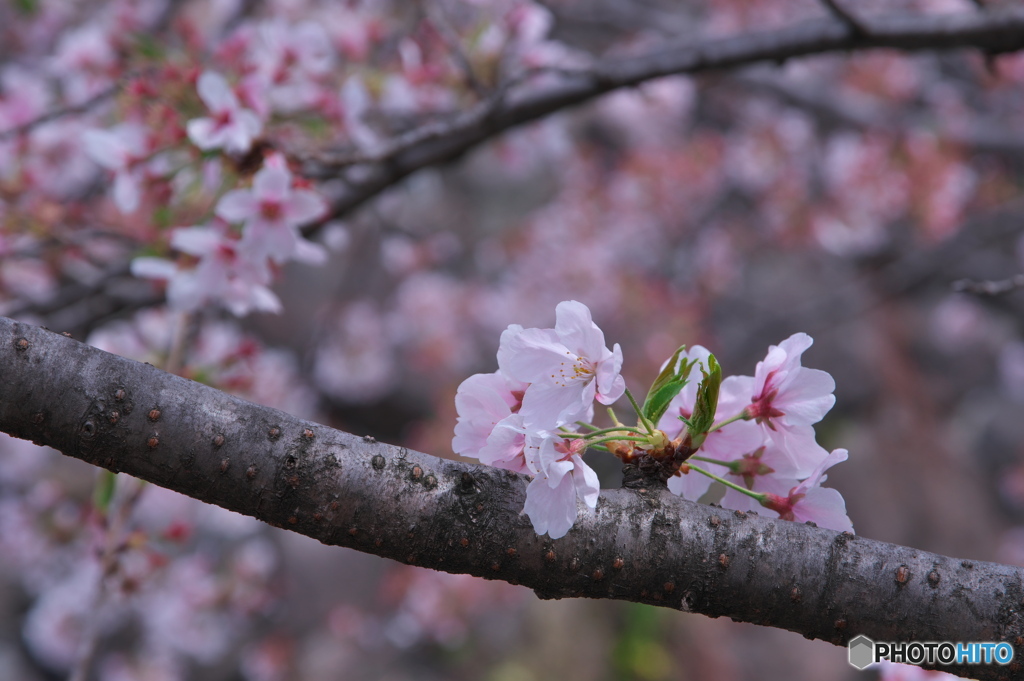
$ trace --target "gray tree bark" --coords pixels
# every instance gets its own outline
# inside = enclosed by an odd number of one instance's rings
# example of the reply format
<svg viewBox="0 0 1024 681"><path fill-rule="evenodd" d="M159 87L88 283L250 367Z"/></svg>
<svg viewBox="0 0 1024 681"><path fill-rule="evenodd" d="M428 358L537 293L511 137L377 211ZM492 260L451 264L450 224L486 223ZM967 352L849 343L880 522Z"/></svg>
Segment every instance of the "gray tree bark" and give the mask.
<svg viewBox="0 0 1024 681"><path fill-rule="evenodd" d="M603 491L595 512L585 512L565 538L538 537L522 512L527 477L502 470L447 460L336 430L233 397L210 387L99 350L46 330L0 317L0 430L101 467L127 474L319 540L411 564L530 586L541 598L589 597L627 600L791 630L841 646L861 633L877 641L1010 641L1016 660L1008 666L947 667L945 671L984 680L1021 678L1024 649L1024 581L1020 568L963 560L810 526L692 503L671 495L663 486Z"/></svg>

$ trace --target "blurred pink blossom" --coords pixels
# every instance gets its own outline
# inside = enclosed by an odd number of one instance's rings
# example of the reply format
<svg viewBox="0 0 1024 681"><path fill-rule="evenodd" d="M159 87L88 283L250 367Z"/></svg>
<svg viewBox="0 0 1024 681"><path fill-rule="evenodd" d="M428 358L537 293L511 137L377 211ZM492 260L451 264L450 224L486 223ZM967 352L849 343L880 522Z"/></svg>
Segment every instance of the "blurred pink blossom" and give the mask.
<svg viewBox="0 0 1024 681"><path fill-rule="evenodd" d="M322 216L327 208L323 199L312 190L293 187L293 178L282 155L274 154L267 158L262 169L254 176L252 189L235 189L224 195L216 206L216 215L229 222L244 224L241 248L256 257L267 257L279 264L293 258L318 263L327 258L321 247L305 240L298 233L297 228Z"/></svg>
<svg viewBox="0 0 1024 681"><path fill-rule="evenodd" d="M222 304L236 316L244 316L252 311L281 312L280 300L268 287L270 280L270 271L261 257L253 258L251 254L243 250L241 243L212 228L192 227L175 229L170 243L175 249L198 258L198 263L193 269L184 269L167 260L147 257L137 258L132 261L131 269L135 276L168 281L168 301L171 306L183 310L195 310L208 303Z"/></svg>
<svg viewBox="0 0 1024 681"><path fill-rule="evenodd" d="M245 154L251 148L253 141L261 132L262 124L256 113L242 107L227 81L221 74L211 71L205 71L198 77L197 88L199 95L210 111L211 116L190 120L187 125L188 138L201 149L206 150L221 148L231 154Z"/></svg>
<svg viewBox="0 0 1024 681"><path fill-rule="evenodd" d="M146 128L138 123L127 122L106 130L89 130L84 133L83 140L86 152L93 161L114 173L113 200L122 213L132 213L139 207L144 177L144 161L149 153Z"/></svg>

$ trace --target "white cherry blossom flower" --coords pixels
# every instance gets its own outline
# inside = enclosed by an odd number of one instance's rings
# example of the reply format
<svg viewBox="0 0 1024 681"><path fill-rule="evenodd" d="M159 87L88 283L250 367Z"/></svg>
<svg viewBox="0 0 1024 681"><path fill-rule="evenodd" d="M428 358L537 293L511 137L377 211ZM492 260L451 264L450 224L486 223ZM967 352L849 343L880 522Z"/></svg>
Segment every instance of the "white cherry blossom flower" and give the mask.
<svg viewBox="0 0 1024 681"><path fill-rule="evenodd" d="M583 442L578 439L567 440L556 435L543 432L528 435L525 451L526 465L535 476L528 486L524 512L530 519L538 535L548 534L553 540L564 536L575 523L578 515L577 498L591 509L596 508L600 487L597 475L582 459Z"/></svg>
<svg viewBox="0 0 1024 681"><path fill-rule="evenodd" d="M606 347L603 333L592 320L590 311L585 305L576 301L564 301L556 307L556 325L554 329L525 329L509 338L503 354L508 373L514 378L531 384L524 396L521 412L527 429L551 429L578 419L590 410L595 399L603 404L611 404L624 394L625 384L620 374L622 355L618 343L612 351Z"/></svg>
<svg viewBox="0 0 1024 681"><path fill-rule="evenodd" d="M254 258L239 247L240 243L211 228L193 227L175 229L170 242L175 249L200 258L194 269L183 269L172 262L161 258L137 258L132 261L132 272L135 276L168 280L167 298L172 307L182 310L195 310L208 303L219 303L238 316L243 316L252 311L281 312L281 302L269 288L270 273L263 258Z"/></svg>
<svg viewBox="0 0 1024 681"><path fill-rule="evenodd" d="M89 130L84 133L83 140L86 153L92 160L104 168L114 172L113 199L121 213L132 213L139 207L144 177L143 162L148 152L145 127L137 123L124 123L108 130Z"/></svg>
<svg viewBox="0 0 1024 681"><path fill-rule="evenodd" d="M519 409L525 385L509 379L499 371L491 374L476 374L468 378L460 385L456 395L456 407L459 415L452 444L453 451L461 455L480 459L485 464L520 472L529 472L523 458L523 450L526 437Z"/></svg>
<svg viewBox="0 0 1024 681"><path fill-rule="evenodd" d="M242 107L226 79L218 73L211 71L203 71L197 82L197 89L200 97L209 109L212 116L190 120L187 124L186 128L189 139L201 149L206 150L221 148L232 154L245 154L250 150L253 140L261 133L262 125L258 114Z"/></svg>
<svg viewBox="0 0 1024 681"><path fill-rule="evenodd" d="M327 257L321 247L299 237L298 227L322 216L326 211L326 204L320 196L311 190L293 188L292 174L288 169L283 156L275 153L266 160L262 169L254 176L252 189L235 189L225 194L217 204L215 211L218 216L229 222L244 223L243 242L247 250L265 256L279 264L293 258L320 263Z"/></svg>

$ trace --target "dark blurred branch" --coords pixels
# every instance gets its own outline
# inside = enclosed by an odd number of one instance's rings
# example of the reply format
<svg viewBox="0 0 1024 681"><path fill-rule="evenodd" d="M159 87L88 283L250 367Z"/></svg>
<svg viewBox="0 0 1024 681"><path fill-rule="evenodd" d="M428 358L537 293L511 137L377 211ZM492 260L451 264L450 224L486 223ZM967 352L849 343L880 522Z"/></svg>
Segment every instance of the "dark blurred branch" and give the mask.
<svg viewBox="0 0 1024 681"><path fill-rule="evenodd" d="M795 84L766 70L742 72L730 77L728 81L757 92L767 94L788 105L806 111L827 125L866 131L874 131L902 137L915 130L934 130L934 123L932 119L907 113L891 108L845 97L833 91L824 91ZM987 121L965 130L936 130L935 134L941 139L966 150L1008 156L1024 156L1024 137L997 122Z"/></svg>
<svg viewBox="0 0 1024 681"><path fill-rule="evenodd" d="M953 289L958 292L962 292L986 296L993 296L1005 294L1019 289L1024 288L1024 274L1019 274L1007 279L999 280L975 280L967 279L959 280L953 283Z"/></svg>
<svg viewBox="0 0 1024 681"><path fill-rule="evenodd" d="M86 113L105 101L115 96L122 88L126 84L138 74L130 74L118 80L91 97L78 104L56 108L22 124L0 131L0 142L29 133L36 128L48 123L68 116Z"/></svg>
<svg viewBox="0 0 1024 681"><path fill-rule="evenodd" d="M866 26L850 12L846 9L836 0L821 0L830 13L846 25L851 33L859 37L865 37L871 33Z"/></svg>
<svg viewBox="0 0 1024 681"><path fill-rule="evenodd" d="M956 559L809 526L686 502L661 489L604 490L595 512L585 512L571 532L559 541L537 536L522 511L527 478L506 471L447 460L351 435L232 397L207 386L96 349L39 328L0 317L0 431L53 447L66 454L318 539L411 564L527 585L543 598L585 597L627 600L788 629L841 646L860 633L877 640L1010 641L1022 658L1024 580L1018 568ZM983 680L1020 678L1021 666L1017 664L947 668Z"/></svg>
<svg viewBox="0 0 1024 681"><path fill-rule="evenodd" d="M835 19L808 21L783 29L701 41L692 41L637 57L608 59L582 71L541 70L546 77L558 76L558 83L535 92L520 92L533 76L542 75L538 70L508 82L470 110L445 119L424 124L367 153L319 154L307 160L305 171L310 177L323 179L340 177L345 183L332 202L329 220L345 215L418 170L457 159L470 150L508 130L584 102L615 89L633 86L663 76L721 70L762 62L779 63L791 58L831 52L886 47L911 51L972 47L996 54L1024 48L1024 11L932 16L878 16L871 19L869 35L852 34L844 23ZM0 138L18 135L57 117L81 112L116 93L118 84L82 105L54 111L41 118L0 133ZM975 147L1003 151L1020 149L1020 141L1012 135L995 134L987 127L962 141ZM832 106L831 114L851 125L869 127L879 122L864 113L842 112ZM781 95L824 110L828 102L810 102L806 93L783 92L784 85L771 85ZM94 297L94 290L73 288L61 294L79 301ZM306 227L306 234L314 233L327 221Z"/></svg>
<svg viewBox="0 0 1024 681"><path fill-rule="evenodd" d="M972 48L991 53L1013 52L1024 47L1024 10L929 16L913 15L878 16L859 20L867 33L851 32L847 23L836 18L807 21L785 28L669 46L641 56L608 58L583 71L561 72L557 84L525 92L525 86L507 86L469 112L428 124L429 135L418 129L367 155L309 159L306 170L311 177L322 179L340 177L346 184L333 201L331 217L344 215L416 171L426 167L455 160L478 145L510 129L595 98L610 91L670 75L691 74L730 69L763 62L780 63L793 58L834 52L884 48L912 51ZM311 226L306 232L315 231L319 226Z"/></svg>

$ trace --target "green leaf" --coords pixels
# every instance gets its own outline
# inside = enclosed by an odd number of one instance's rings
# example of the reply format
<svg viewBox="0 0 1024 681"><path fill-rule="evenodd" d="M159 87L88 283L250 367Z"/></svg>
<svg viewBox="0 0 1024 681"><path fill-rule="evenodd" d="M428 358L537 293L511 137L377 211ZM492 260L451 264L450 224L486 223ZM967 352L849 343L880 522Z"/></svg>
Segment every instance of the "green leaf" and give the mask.
<svg viewBox="0 0 1024 681"><path fill-rule="evenodd" d="M722 379L722 372L721 367L713 355L709 355L707 362L707 370L702 364L701 371L703 378L698 388L694 410L690 419L686 421L692 445L695 449L703 443L714 422Z"/></svg>
<svg viewBox="0 0 1024 681"><path fill-rule="evenodd" d="M675 352L652 385L646 397L642 408L643 416L656 425L667 409L669 404L688 382L688 376L695 362L686 360L682 355L686 349L685 344Z"/></svg>
<svg viewBox="0 0 1024 681"><path fill-rule="evenodd" d="M32 16L36 14L38 10L38 0L15 0L13 4L14 8L20 13L27 16Z"/></svg>
<svg viewBox="0 0 1024 681"><path fill-rule="evenodd" d="M96 509L106 514L114 494L116 483L116 474L108 470L101 470L93 492L93 504Z"/></svg>

